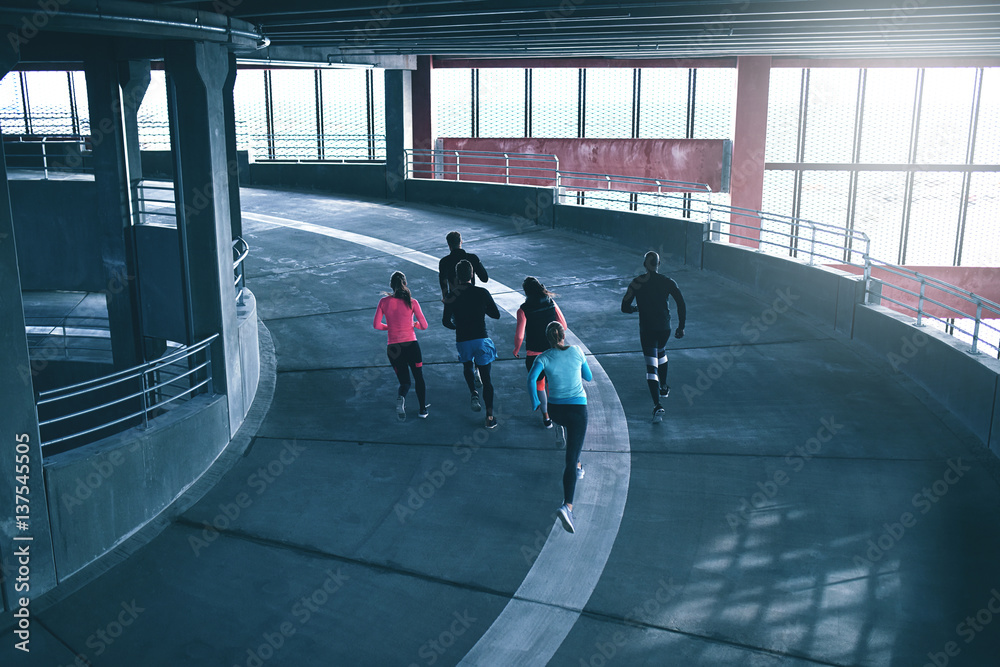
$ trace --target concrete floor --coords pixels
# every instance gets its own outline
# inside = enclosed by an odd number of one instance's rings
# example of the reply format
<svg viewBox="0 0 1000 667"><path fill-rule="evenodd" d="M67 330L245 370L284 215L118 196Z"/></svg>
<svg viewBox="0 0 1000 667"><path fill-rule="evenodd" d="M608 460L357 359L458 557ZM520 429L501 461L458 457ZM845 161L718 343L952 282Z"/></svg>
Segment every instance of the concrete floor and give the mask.
<svg viewBox="0 0 1000 667"><path fill-rule="evenodd" d="M251 246L247 277L278 358L274 400L248 451L203 499L123 562L39 614L29 663L7 643L0 648L3 664L94 665L452 665L461 664L642 665L1000 665L1000 495L998 463L961 425L886 363L803 316L786 312L750 337L744 325L768 311L774 299L758 299L709 273L668 265L688 301L687 336L669 343L671 395L664 424L652 424L635 317L619 313L620 298L648 248L625 248L546 229L517 230L507 221L472 215L267 190L243 190L244 236ZM486 432L470 410L450 332L441 326L437 278L425 259L446 253L445 233L457 228L490 271L491 282L518 289L525 275L537 275L550 289L601 375L588 389L595 428L582 456L589 473L580 484L576 535L566 535L552 519L561 499L561 451L528 408L523 361L512 359L514 320L509 313L488 325L501 357L494 370L500 428ZM420 333L431 415L418 421L412 391L406 423L394 416L395 381L385 357L385 335L370 326L376 302L394 270L404 271L432 326ZM501 289L497 301L518 303ZM726 356L736 342L743 353Z"/></svg>

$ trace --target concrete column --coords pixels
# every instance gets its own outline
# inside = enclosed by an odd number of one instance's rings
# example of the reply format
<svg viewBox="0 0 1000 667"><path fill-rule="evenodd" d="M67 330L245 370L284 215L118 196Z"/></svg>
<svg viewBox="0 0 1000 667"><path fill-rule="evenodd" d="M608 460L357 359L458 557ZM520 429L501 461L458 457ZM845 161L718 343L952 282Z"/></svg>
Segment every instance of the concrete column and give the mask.
<svg viewBox="0 0 1000 667"><path fill-rule="evenodd" d="M762 206L769 85L769 76L771 61L770 56L740 56L737 62L737 92L731 178L731 206L760 211ZM760 239L760 220L755 216L733 216L734 222L756 228L739 230L741 234L755 240L734 239L735 242L755 248L760 245L755 239Z"/></svg>
<svg viewBox="0 0 1000 667"><path fill-rule="evenodd" d="M143 362L141 331L139 316L135 261L128 232L131 222L129 163L138 160L138 137L136 129L135 156L130 159L127 150L125 122L126 105L120 87L118 66L109 53L91 55L85 60L84 67L86 75L97 198L98 227L95 231L101 238L102 267L111 336L114 367L121 370ZM133 81L132 92L140 89L140 82Z"/></svg>
<svg viewBox="0 0 1000 667"><path fill-rule="evenodd" d="M143 179L141 161L138 121L138 112L150 82L150 61L126 61L119 64L119 78L121 87L125 144L125 153L129 176L133 187Z"/></svg>
<svg viewBox="0 0 1000 667"><path fill-rule="evenodd" d="M166 67L172 117L173 148L176 165L176 189L183 283L187 301L189 342L197 342L217 333L221 336L211 348L214 390L228 396L230 433L235 433L245 413L233 273L232 222L230 179L236 178L237 163L228 161L225 101L224 93L230 74L230 58L224 46L204 43L176 42L167 46Z"/></svg>
<svg viewBox="0 0 1000 667"><path fill-rule="evenodd" d="M417 69L412 75L412 99L413 149L433 149L435 138L433 121L431 80L432 62L432 56L417 56ZM418 176L422 173L425 178L431 177L432 159L418 157L413 160L418 166Z"/></svg>
<svg viewBox="0 0 1000 667"><path fill-rule="evenodd" d="M230 172L229 184L231 225L233 239L242 236L242 221L239 189L240 185L239 178L234 90L237 74L236 54L229 52L229 69L223 90L223 99L225 114L225 121L227 161L231 165L237 165L236 169Z"/></svg>
<svg viewBox="0 0 1000 667"><path fill-rule="evenodd" d="M0 522L0 609L18 609L22 598L34 598L55 586L56 580L42 464L38 422L26 334L14 231L3 146L0 142L0 370L0 466L0 495L5 514ZM0 78L17 63L17 54L5 44L0 50ZM17 495L27 498L27 515L16 513ZM26 566L31 570L26 576L17 570L24 564L18 554L26 549L29 553ZM0 26L0 35L11 31ZM20 641L8 636L8 641Z"/></svg>
<svg viewBox="0 0 1000 667"><path fill-rule="evenodd" d="M408 70L387 70L385 74L386 154L386 166L387 198L393 201L405 200L404 178L406 169L404 150L413 147L413 117L412 72Z"/></svg>

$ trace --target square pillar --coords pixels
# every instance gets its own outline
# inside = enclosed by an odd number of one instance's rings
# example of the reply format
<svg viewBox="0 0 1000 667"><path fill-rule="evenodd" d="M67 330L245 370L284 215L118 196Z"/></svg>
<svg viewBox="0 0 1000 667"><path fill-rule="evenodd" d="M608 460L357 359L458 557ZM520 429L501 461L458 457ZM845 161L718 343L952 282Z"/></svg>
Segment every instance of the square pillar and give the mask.
<svg viewBox="0 0 1000 667"><path fill-rule="evenodd" d="M233 228L230 180L236 178L237 162L228 158L225 93L233 64L224 45L176 41L167 46L166 66L173 150L175 162L175 190L183 293L186 300L188 343L196 343L218 332L220 338L211 346L213 385L216 393L226 394L229 406L230 433L236 433L245 413L233 269Z"/></svg>
<svg viewBox="0 0 1000 667"><path fill-rule="evenodd" d="M93 54L85 60L84 66L86 77L91 129L91 141L97 197L98 229L93 231L100 236L103 274L111 337L114 369L128 368L144 362L134 252L131 245L132 208L130 166L138 160L138 136L136 128L134 155L130 157L124 119L129 105L123 98L118 65L109 52Z"/></svg>
<svg viewBox="0 0 1000 667"><path fill-rule="evenodd" d="M386 70L385 75L386 153L386 172L387 198L392 201L400 201L405 199L405 188L406 160L404 150L413 147L413 113L412 72L408 70Z"/></svg>
<svg viewBox="0 0 1000 667"><path fill-rule="evenodd" d="M771 64L771 56L739 56L737 62L737 90L731 176L731 206L760 211L762 207L769 87L769 75ZM735 223L749 226L756 229L739 228L739 232L751 240L735 239L732 242L755 248L759 247L761 221L757 216L749 215L741 216L733 215L732 219Z"/></svg>
<svg viewBox="0 0 1000 667"><path fill-rule="evenodd" d="M0 467L5 472L0 477L0 497L4 498L5 517L0 526L0 609L17 610L22 600L35 598L56 585L56 578L44 481L38 421L26 333L13 222L3 146L0 142L0 366L4 371L0 377ZM0 48L0 76L6 74L17 62L16 53L11 53L8 48ZM17 553L28 551L28 574L19 571L23 563ZM17 514L16 504L26 505L27 514ZM7 640L15 643L19 640L10 635ZM28 503L17 502L18 494Z"/></svg>

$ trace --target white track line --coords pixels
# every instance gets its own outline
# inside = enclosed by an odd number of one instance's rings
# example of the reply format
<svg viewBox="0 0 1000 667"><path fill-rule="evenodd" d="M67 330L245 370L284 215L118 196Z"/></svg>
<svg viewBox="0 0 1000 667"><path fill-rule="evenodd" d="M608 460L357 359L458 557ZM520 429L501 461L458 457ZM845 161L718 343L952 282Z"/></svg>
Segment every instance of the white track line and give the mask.
<svg viewBox="0 0 1000 667"><path fill-rule="evenodd" d="M618 534L628 494L630 471L630 447L627 424L621 403L608 376L597 360L590 355L589 364L593 373L593 382L587 385L588 401L588 429L585 449L586 478L578 485L574 508L578 532L572 535L565 533L557 520L542 549L520 586L499 616L459 664L464 665L545 665L554 655L574 625L600 579ZM289 219L243 211L242 217L258 222L319 234L372 248L436 272L439 259L404 246L368 236ZM499 306L514 317L523 298L509 287L492 280L486 284ZM568 341L577 345L589 356L591 352L569 331Z"/></svg>

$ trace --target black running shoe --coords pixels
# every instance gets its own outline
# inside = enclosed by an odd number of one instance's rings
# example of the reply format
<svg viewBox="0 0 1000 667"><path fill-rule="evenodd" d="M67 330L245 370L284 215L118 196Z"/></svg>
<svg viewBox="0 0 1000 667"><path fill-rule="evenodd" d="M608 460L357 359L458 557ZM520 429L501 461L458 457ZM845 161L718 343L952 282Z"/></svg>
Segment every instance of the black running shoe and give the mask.
<svg viewBox="0 0 1000 667"><path fill-rule="evenodd" d="M664 385L659 388L659 396L662 398L668 398L670 391L670 385Z"/></svg>
<svg viewBox="0 0 1000 667"><path fill-rule="evenodd" d="M658 405L653 409L653 414L652 423L661 423L665 414L665 411L663 407Z"/></svg>

